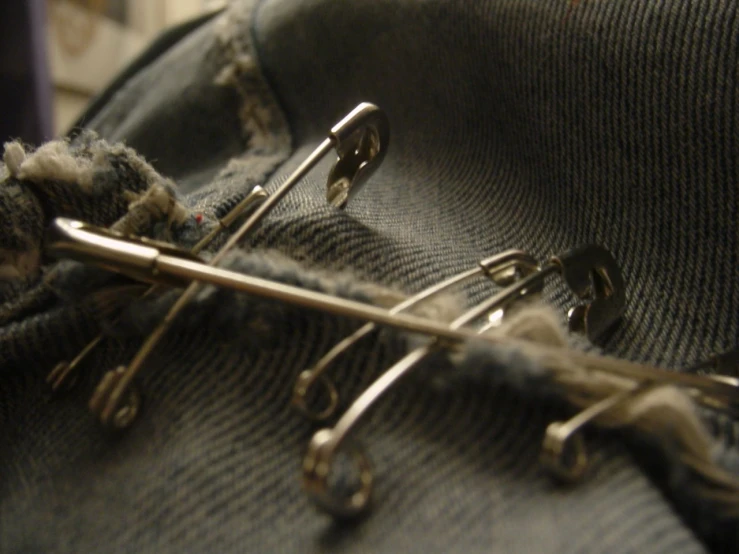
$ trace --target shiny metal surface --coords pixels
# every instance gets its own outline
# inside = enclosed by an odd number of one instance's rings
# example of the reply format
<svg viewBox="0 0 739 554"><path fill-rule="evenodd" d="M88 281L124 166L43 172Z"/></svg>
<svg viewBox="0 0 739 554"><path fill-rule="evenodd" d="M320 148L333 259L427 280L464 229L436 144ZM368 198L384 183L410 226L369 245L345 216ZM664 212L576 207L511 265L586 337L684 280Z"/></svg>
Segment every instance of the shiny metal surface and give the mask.
<svg viewBox="0 0 739 554"><path fill-rule="evenodd" d="M68 240L67 248L79 248L78 259L84 262L86 254L96 257L99 266L105 267L97 257L105 252L111 256L111 264L117 264L126 261L136 264L145 264L140 269L145 275L150 269L152 250L137 250L139 254L143 254L144 260L135 261L129 257L129 252L136 250L132 245L121 251L117 251L114 244L109 252L99 248L100 243L91 244L81 240L75 240L75 233L86 230L87 226L80 222L70 223L65 235L57 234L54 240L59 241ZM261 186L257 185L219 221L219 225L202 238L189 252L193 258L210 244L224 230L267 198L267 193ZM54 391L70 388L73 384L73 374L90 353L103 341L103 335L99 334L93 339L70 361L59 362L47 375L46 381ZM144 249L149 245L158 252L169 251L172 245L142 238L140 240ZM160 290L160 286L152 286L141 295L142 299ZM133 398L127 413L138 413L138 406L133 407ZM135 416L123 418L123 421L133 421ZM177 255L185 255L181 249L176 249ZM110 232L111 236L120 238L123 236ZM104 242L105 238L101 236L99 240ZM148 256L149 262L144 261ZM163 285L172 283L159 283Z"/></svg>
<svg viewBox="0 0 739 554"><path fill-rule="evenodd" d="M334 427L317 432L311 441L303 463L303 485L315 504L337 517L353 517L365 510L370 502L373 479L371 463L360 445L352 438L352 434L374 405L434 351L472 339L526 349L548 368L547 357L559 358L564 350L580 371L596 371L633 380L635 388L597 403L565 423L556 423L551 426L544 446L543 461L553 473L564 479L577 479L586 471L588 457L578 431L586 424L646 387L668 384L684 387L697 394L698 398L709 399L712 407L720 409L738 405L739 390L733 380L715 379L697 375L675 373L649 366L492 334L479 334L484 327L473 330L464 327L538 287L546 274L557 272L560 266L552 262L507 286L504 290L473 307L448 325L411 315L210 266L170 246L161 249L134 238L116 236L108 231L57 218L47 248L52 255L74 258L154 283L180 284L207 283L306 308L359 319L377 325L384 325L432 337L426 345L411 352L385 372L360 395L340 418ZM133 374L123 366L105 376L105 384L96 391L91 403L113 428L124 428L135 418L140 402L137 394L128 387ZM337 496L329 485L337 454L348 453L356 466L359 488L347 496ZM512 272L494 273L505 282L513 281ZM474 268L451 279L459 279L479 270ZM433 294L445 282L426 291L426 295Z"/></svg>
<svg viewBox="0 0 739 554"><path fill-rule="evenodd" d="M367 455L358 443L349 437L377 402L415 369L419 367L421 362L437 349L445 346L438 335L427 344L413 351L389 368L362 393L339 419L334 427L317 432L310 442L303 463L303 486L313 502L336 517L354 517L367 508L371 498L372 486L371 476L360 479L361 488L348 497L338 496L331 488L329 480L337 454L348 441L352 444L352 458L358 465L358 472L367 472L371 465ZM491 311L506 305L530 288L540 283L542 278L540 270L522 279L470 309L449 324L448 330L456 332ZM481 338L490 338L477 330L474 335ZM544 271L554 271L553 266Z"/></svg>
<svg viewBox="0 0 739 554"><path fill-rule="evenodd" d="M263 202L231 236L221 249L209 260L209 265L216 266L231 249L237 245L333 147L337 150L338 158L329 176L327 184L327 200L336 207L343 208L350 197L354 195L383 160L388 146L389 136L389 126L386 115L377 106L363 102L332 128L329 135L288 178L282 185ZM90 409L98 418L103 425L119 428L121 422L129 425L135 418L127 417L120 418L115 415L121 411L132 414L132 406L126 404L126 391L150 354L161 340L179 313L196 295L200 286L198 282L192 281L170 309L162 321L147 338L128 365L110 372L101 380L89 404ZM139 261L127 258L128 253L120 252L130 276L139 278L135 265L140 262L146 266L149 252L141 250Z"/></svg>
<svg viewBox="0 0 739 554"><path fill-rule="evenodd" d="M239 273L214 267L202 261L193 261L189 255L178 256L167 254L156 257L151 265L151 271L147 276L141 275L139 264L120 263L117 267L111 267L109 262L110 254L101 252L111 244L106 240L101 247L100 262L88 256L84 258L88 263L102 267L155 284L168 283L183 285L194 282L205 283L232 289L310 309L324 311L332 314L360 319L412 332L425 334L458 341L476 337L475 333L451 330L444 324L408 314L392 314L386 309L367 304ZM47 252L55 257L77 259L79 248L71 248L68 239L54 240L59 236L66 236L69 229L78 229L72 221L58 217L54 223L47 244ZM93 244L102 236L120 242L110 251L117 251L130 243L135 247L139 245L136 238L114 238L107 229L87 227L83 232L75 232L73 238ZM138 250L132 247L131 253ZM145 260L149 260L147 251Z"/></svg>
<svg viewBox="0 0 739 554"><path fill-rule="evenodd" d="M391 367L364 391L339 419L335 426L316 433L309 444L303 465L303 486L313 502L336 517L353 517L364 511L369 505L372 489L371 463L363 449L351 436L373 406L432 353L443 345L436 337L424 346L413 351ZM570 311L570 326L592 338L603 335L621 316L625 307L624 284L617 266L610 253L597 246L586 246L553 258L538 270L511 284L504 290L474 307L450 324L450 329L457 330L489 312L507 308L529 294L540 292L546 276L559 271L575 294L587 302ZM577 431L589 421L637 393L630 392L608 398L592 406L565 423L555 422L549 426L543 447L542 462L548 471L561 479L574 481L582 477L587 469L589 460L582 437ZM359 488L348 496L336 495L328 482L337 455L345 444L351 444L351 456L360 475ZM620 369L635 379L637 392L654 384L674 381L672 374L651 368L619 367L613 363L614 374ZM477 329L477 333L484 333L495 325L495 321ZM722 391L736 399L739 389ZM702 391L702 395L715 399L712 394ZM658 373L662 375L655 381L650 380ZM341 351L344 345L340 343L336 348Z"/></svg>
<svg viewBox="0 0 739 554"><path fill-rule="evenodd" d="M328 176L326 201L338 208L343 208L361 189L382 162L386 154L390 137L390 126L386 114L371 103L361 103L330 130L330 136L338 155L337 159Z"/></svg>
<svg viewBox="0 0 739 554"><path fill-rule="evenodd" d="M461 329L453 329L441 323L402 313L393 314L389 310L296 287L213 267L202 262L194 261L188 252L170 248L151 263L150 252L137 249L144 244L137 238L116 236L106 229L82 225L69 219L57 218L52 225L47 241L47 252L53 256L74 259L102 267L152 283L178 283L182 285L196 281L225 287L307 308L359 319L411 332L424 334L454 342L473 338L491 343L525 347L536 352L544 364L548 355L558 356L561 348L509 338L504 339ZM640 381L662 382L700 391L724 402L739 402L739 392L733 384L699 375L672 372L647 365L571 350L568 355L586 370L598 371ZM500 299L514 297L540 276L538 272L515 283L462 316L473 320L494 308ZM128 257L134 252L142 252L144 260L152 266L150 275L141 275L141 268L145 263L134 263L130 267L122 262L113 263L111 253L132 244ZM72 240L86 242L85 248L71 244ZM111 240L100 241L101 236ZM111 241L119 242L112 246Z"/></svg>
<svg viewBox="0 0 739 554"><path fill-rule="evenodd" d="M217 265L230 250L239 243L332 148L336 148L338 157L327 183L327 199L332 205L343 208L350 197L355 194L383 160L387 150L390 133L387 117L378 107L368 103L362 103L332 128L329 135L275 192L261 203L209 262L213 266ZM108 372L99 383L90 401L89 407L103 425L119 428L132 424L138 411L126 391L150 354L165 334L176 317L198 292L199 283L189 282L180 284L187 287L160 323L147 338L129 364ZM140 244L128 243L128 247L116 250L120 243L109 243L105 235L97 239L109 247L103 250L112 262L120 262L129 276L143 280L155 269L152 258L153 250L147 248L145 240ZM53 387L68 375L73 365L58 364L49 377ZM87 261L85 243L73 241L67 248L76 249L75 256L81 261ZM106 258L99 257L96 264L105 269L111 269ZM178 286L166 277L162 277L156 282L170 286ZM68 233L74 235L78 223L69 223ZM225 227L236 218L227 216L220 226ZM215 231L202 241L210 241L215 235ZM168 246L163 245L159 252L167 252Z"/></svg>
<svg viewBox="0 0 739 554"><path fill-rule="evenodd" d="M378 327L373 323L367 323L351 335L339 342L312 367L302 372L298 377L294 387L292 401L293 405L308 417L315 420L326 420L334 414L339 402L339 395L335 385L325 374L331 363L362 339L370 335ZM481 275L486 275L499 284L510 283L514 275L519 273L527 275L539 270L536 261L526 253L516 250L510 250L481 261L478 266L453 276L405 300L389 310L389 314L399 314L412 308L463 282ZM313 387L321 383L329 403L320 411L310 408L307 403L307 398Z"/></svg>
<svg viewBox="0 0 739 554"><path fill-rule="evenodd" d="M592 405L565 422L557 421L550 423L545 432L540 459L543 467L556 479L569 483L574 483L582 479L591 465L590 457L586 449L584 438L580 432L582 428L606 412L615 408L620 404L634 399L658 386L652 383L639 384L635 388L608 397Z"/></svg>
<svg viewBox="0 0 739 554"><path fill-rule="evenodd" d="M625 286L619 267L610 252L598 245L586 245L586 246L571 250L560 256L553 257L551 262L558 266L561 274L572 291L587 302L570 310L569 315L570 329L584 334L593 342L607 332L622 317L626 306Z"/></svg>

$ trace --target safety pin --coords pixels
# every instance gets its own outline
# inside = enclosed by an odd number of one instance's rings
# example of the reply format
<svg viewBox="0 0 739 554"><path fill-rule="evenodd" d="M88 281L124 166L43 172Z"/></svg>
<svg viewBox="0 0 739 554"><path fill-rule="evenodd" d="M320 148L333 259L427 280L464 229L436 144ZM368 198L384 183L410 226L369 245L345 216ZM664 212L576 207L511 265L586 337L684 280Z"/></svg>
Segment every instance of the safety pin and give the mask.
<svg viewBox="0 0 739 554"><path fill-rule="evenodd" d="M519 297L542 291L545 277L556 271L562 274L566 282L577 296L590 301L569 311L569 325L572 330L586 333L591 340L595 340L612 326L621 316L625 308L624 284L618 265L608 251L596 245L588 245L554 257L541 267L532 257L522 251L509 251L482 261L478 267L456 275L408 299L391 309L393 314L405 311L456 285L481 274L488 274L497 285L505 286L513 282L515 276L526 277L533 275L531 279L521 282L504 297L499 299L500 305L488 322L479 332L483 333L500 323L505 307ZM338 343L311 368L300 373L295 385L292 400L293 405L310 418L316 420L325 420L332 416L338 406L339 396L335 385L325 375L328 366L360 340L374 331L376 327L369 322L351 335ZM309 409L306 400L312 386L319 382L323 384L328 402L324 410L316 411Z"/></svg>
<svg viewBox="0 0 739 554"><path fill-rule="evenodd" d="M567 421L554 421L547 426L540 456L542 467L554 478L571 484L581 480L591 466L591 461L586 449L585 442L581 432L585 426L604 414L627 401L632 401L638 397L664 385L651 382L644 382L631 389L622 391L607 397L582 410Z"/></svg>
<svg viewBox="0 0 739 554"><path fill-rule="evenodd" d="M534 344L523 340L480 334L472 330L451 327L443 323L406 313L394 313L384 308L214 267L187 251L168 244L139 237L124 236L111 230L64 218L56 218L50 228L45 242L47 253L58 258L69 258L121 274L146 283L178 287L184 287L195 282L228 288L256 296L335 315L358 319L408 332L430 336L446 347L472 339L487 342L493 345L524 346L542 356L559 355L561 348ZM627 377L647 377L656 381L673 379L701 390L733 397L735 389L723 383L713 382L708 386L700 376L675 374L640 364L620 361L610 363L608 358L572 351L572 359L587 369L603 371ZM523 295L534 286L541 277L539 272L519 280L493 297L475 306L466 316L473 320Z"/></svg>
<svg viewBox="0 0 739 554"><path fill-rule="evenodd" d="M609 411L629 401L633 401L639 397L665 385L664 383L645 380L634 387L608 396L582 410L567 421L555 421L548 425L544 437L540 459L543 467L556 479L569 483L574 483L583 479L592 464L581 432L584 427ZM705 407L731 414L737 414L736 394L733 402L715 396L711 393L694 389L687 389L690 396ZM739 392L739 379L723 375L705 375L700 378L724 384Z"/></svg>
<svg viewBox="0 0 739 554"><path fill-rule="evenodd" d="M320 430L312 440L303 468L307 487L315 501L337 515L352 515L362 510L368 501L372 483L369 461L360 450L354 449L356 461L360 468L362 488L349 503L332 499L326 482L336 451L347 441L352 430L370 408L402 377L430 352L438 348L449 348L465 341L474 339L496 345L525 348L547 368L549 356L559 358L564 349L513 338L480 333L461 327L518 297L542 278L538 272L521 279L491 298L474 307L450 325L403 313L394 314L384 308L210 266L188 252L163 244L135 237L126 237L108 230L65 219L57 219L51 227L46 242L48 254L70 258L123 274L144 282L180 287L197 282L223 287L296 306L360 320L433 337L428 345L411 353L374 382L351 406L333 429ZM698 391L714 400L735 405L739 402L739 391L732 384L695 375L675 373L645 365L567 349L567 356L581 369L632 379L636 382L667 383Z"/></svg>
<svg viewBox="0 0 739 554"><path fill-rule="evenodd" d="M386 154L389 142L389 122L385 113L372 103L361 103L330 130L329 135L288 178L282 185L263 202L231 236L209 261L209 266L216 266L230 250L242 240L322 158L335 148L337 158L328 176L326 194L327 202L337 208L343 208L352 197L358 192L381 163ZM176 317L197 294L200 284L196 281L185 284L186 288L171 307L161 322L147 338L127 366L120 366L104 375L90 399L89 407L103 425L119 429L129 427L138 415L140 404L140 394L132 389L132 382L148 357L170 327Z"/></svg>
<svg viewBox="0 0 739 554"><path fill-rule="evenodd" d="M323 429L314 434L303 461L303 486L313 503L337 517L354 517L366 509L370 501L373 485L372 466L366 453L358 443L351 439L351 434L373 406L427 357L442 346L438 340L431 340L428 344L413 351L391 367L361 394L340 418L333 428ZM584 443L577 431L585 424L629 398L665 384L688 387L698 400L715 409L731 410L739 398L739 390L733 382L672 373L652 367L598 357L599 364L588 363L592 356L571 352L574 363L585 362L583 369L602 372L631 379L637 383L634 389L609 397L585 410L566 423L553 423L548 430L542 457L546 468L562 479L576 480L584 474L588 464ZM623 288L623 282L617 267L608 252L596 246L588 246L553 258L538 271L516 282L492 298L479 304L450 324L450 329L458 330L480 316L514 300L547 274L559 269L567 282L582 297L591 298L590 302L570 310L570 327L593 336L608 330L623 310ZM358 488L349 496L340 497L331 490L329 479L337 453L342 450L351 456L358 474ZM566 458L574 445L574 463L568 463ZM482 334L489 328L489 324L476 330ZM589 274L590 287L583 286Z"/></svg>
<svg viewBox="0 0 739 554"><path fill-rule="evenodd" d="M215 267L184 250L136 237L126 236L107 229L64 218L56 218L48 231L45 243L47 253L54 257L72 259L104 269L125 275L138 281L175 287L184 287L195 282L226 288L304 308L321 311L334 315L359 319L409 332L433 336L455 343L479 337L473 332L462 330L452 330L445 324L410 314L391 314L389 310L373 305L334 296ZM494 337L481 337L495 344L502 342Z"/></svg>
<svg viewBox="0 0 739 554"><path fill-rule="evenodd" d="M372 496L374 481L373 468L368 456L359 443L352 439L351 434L368 412L400 379L404 377L425 358L439 347L433 339L429 344L412 352L389 369L356 400L333 427L320 430L313 435L302 463L303 486L310 499L320 508L338 518L352 518L364 512L368 507ZM622 402L667 383L692 386L703 390L699 399L714 401L705 405L718 409L728 408L729 402L719 402L718 398L731 399L735 404L739 398L739 389L734 385L721 380L691 379L676 378L677 383L673 383L669 372L645 366L641 368L627 363L629 369L623 373L644 371L647 382L640 382L633 389L610 396L584 410L567 422L554 422L548 427L541 456L545 469L558 479L573 482L582 478L591 464L581 435L578 431L585 425ZM337 454L342 451L346 452L354 462L358 477L358 488L348 496L341 497L333 493L329 484L329 480ZM476 309L461 317L455 324L462 324L467 317L478 315L480 311ZM600 368L590 367L589 369L612 373L607 364ZM661 378L656 382L650 379L661 373Z"/></svg>
<svg viewBox="0 0 739 554"><path fill-rule="evenodd" d="M496 312L528 294L532 290L540 290L546 276L559 271L576 294L589 302L583 306L570 310L570 323L573 328L593 334L605 332L624 311L623 281L618 266L608 251L595 245L588 245L554 257L533 272L512 284L497 294L483 301L460 316L449 325L450 330L458 331L487 313ZM341 498L333 494L328 483L336 453L348 442L349 435L376 403L424 360L441 346L437 338L414 350L392 366L360 395L332 428L318 431L311 440L303 464L303 486L315 504L337 517L352 517L363 511L369 503L373 485L371 465L367 456L357 444L352 443L348 449L359 473L359 488L349 497ZM489 324L477 330L476 334L485 338L484 332L490 328ZM596 278L600 280L597 287L594 282Z"/></svg>
<svg viewBox="0 0 739 554"><path fill-rule="evenodd" d="M378 327L373 323L367 323L338 343L330 350L312 367L300 373L295 383L292 400L293 405L308 417L315 420L325 420L332 416L338 406L339 396L336 386L325 374L330 364L364 338L372 334ZM538 262L529 255L519 250L509 250L483 260L475 267L460 273L422 291L398 304L389 310L389 314L400 314L470 279L483 275L487 276L497 285L506 286L518 278L529 275L539 270ZM327 407L320 411L312 410L307 403L307 398L313 386L322 382L328 401Z"/></svg>
<svg viewBox="0 0 739 554"><path fill-rule="evenodd" d="M192 247L189 253L196 255L208 247L221 232L230 228L233 223L264 201L269 194L260 186L256 185L249 193L223 217L217 220L217 225ZM48 374L46 380L54 392L64 388L68 388L73 385L75 372L80 365L104 339L104 335L100 333L87 344L72 360L59 362ZM141 300L150 296L161 290L161 285L152 285L140 296ZM140 400L136 399L136 404Z"/></svg>

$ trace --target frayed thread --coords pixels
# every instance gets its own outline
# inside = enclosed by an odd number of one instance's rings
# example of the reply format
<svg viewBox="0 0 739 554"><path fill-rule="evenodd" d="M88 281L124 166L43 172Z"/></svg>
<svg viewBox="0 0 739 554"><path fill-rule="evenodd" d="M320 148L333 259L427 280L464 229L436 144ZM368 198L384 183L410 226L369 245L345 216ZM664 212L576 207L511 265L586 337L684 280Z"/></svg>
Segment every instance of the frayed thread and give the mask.
<svg viewBox="0 0 739 554"><path fill-rule="evenodd" d="M482 339L469 341L457 349L449 351L448 356L455 367L455 371L438 375L435 383L440 386L449 385L455 381L469 379L486 382L492 385L506 384L526 394L533 394L547 396L556 394L558 390L551 377L551 373L541 361L519 346L506 344L494 345ZM502 338L509 337L551 346L562 346L567 344L567 338L555 312L547 306L535 304L512 312L505 318L500 326L487 333Z"/></svg>
<svg viewBox="0 0 739 554"><path fill-rule="evenodd" d="M525 394L544 395L553 395L556 390L547 371L537 362L519 348L502 345L494 347L482 340L470 340L457 351L451 351L448 356L455 366L455 371L441 373L435 376L434 385L441 387L452 387L455 382L471 380L477 382L484 382L492 386L508 385Z"/></svg>
<svg viewBox="0 0 739 554"><path fill-rule="evenodd" d="M18 176L21 171L21 167L26 159L26 155L25 150L19 142L15 141L5 144L3 159L9 175Z"/></svg>
<svg viewBox="0 0 739 554"><path fill-rule="evenodd" d="M34 184L33 191L45 199L51 216L76 217L95 224L109 226L128 211L130 204L139 205L152 202L162 215L167 215L172 223L182 223L190 213L176 198L176 187L172 181L159 175L154 168L133 150L121 144L110 145L91 131L84 131L73 143L66 139L52 140L29 153L18 141L6 143L3 158L10 176L20 181Z"/></svg>
<svg viewBox="0 0 739 554"><path fill-rule="evenodd" d="M694 490L698 496L713 502L724 516L739 517L739 479L717 463L713 442L698 414L693 400L681 389L670 385L650 386L614 374L608 369L621 362L599 356L589 356L587 368L582 363L582 354L567 346L566 335L557 316L550 307L534 305L521 309L502 325L490 331L490 335L504 339L515 339L515 344L497 346L473 340L450 358L456 369L454 379L465 377L509 384L529 394L538 396L556 394L583 410L615 395L623 395L623 400L593 419L592 424L605 428L634 430L664 452L674 471L679 466L698 477ZM542 345L555 348L541 349Z"/></svg>
<svg viewBox="0 0 739 554"><path fill-rule="evenodd" d="M27 153L22 145L16 141L5 144L4 160L11 176L18 179L38 183L46 181L58 181L76 184L88 193L92 191L95 167L106 163L102 150L98 150L91 158L75 156L70 150L69 140L61 139L47 142L31 153Z"/></svg>
<svg viewBox="0 0 739 554"><path fill-rule="evenodd" d="M5 177L0 188L0 215L4 222L0 239L0 279L15 280L38 275L40 269L43 231L53 217L69 217L107 227L112 225L125 233L139 235L161 235L168 239L172 225L183 225L192 215L177 199L174 183L158 174L151 165L131 149L121 144L110 145L91 131L84 131L73 141L62 139L51 141L31 152L18 141L6 142L3 156Z"/></svg>
<svg viewBox="0 0 739 554"><path fill-rule="evenodd" d="M253 46L251 42L250 22L253 0L246 2L240 1L231 2L228 9L215 22L216 36L228 61L214 79L216 85L233 87L238 93L242 101L239 111L239 115L252 152L267 154L287 151L290 147L290 136L285 116L272 97L266 85L257 61L253 53Z"/></svg>
<svg viewBox="0 0 739 554"><path fill-rule="evenodd" d="M140 194L130 191L125 191L124 196L129 202L128 212L111 227L114 231L129 235L140 234L142 229L150 229L158 222L166 220L166 228L170 229L173 223L182 224L188 219L189 213L176 199L170 190L159 184L153 184L148 190Z"/></svg>

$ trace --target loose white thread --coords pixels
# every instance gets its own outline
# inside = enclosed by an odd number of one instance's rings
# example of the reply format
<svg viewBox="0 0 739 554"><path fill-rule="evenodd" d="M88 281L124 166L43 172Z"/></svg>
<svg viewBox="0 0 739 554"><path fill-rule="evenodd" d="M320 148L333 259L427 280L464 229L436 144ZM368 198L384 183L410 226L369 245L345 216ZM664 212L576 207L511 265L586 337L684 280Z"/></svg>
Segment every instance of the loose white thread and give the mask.
<svg viewBox="0 0 739 554"><path fill-rule="evenodd" d="M735 513L739 508L739 485L736 478L716 465L711 458L712 441L696 411L694 402L683 389L666 384L629 395L621 402L593 419L594 424L610 428L619 428L631 426L656 439L692 468L721 491L720 496L713 491L714 500L720 499L728 513ZM524 308L507 318L501 326L492 330L491 335L525 340L530 343L530 348L523 347L523 352L535 358L552 373L553 380L565 390L569 401L583 409L616 394L627 392L642 384L607 371L617 360L591 355L587 369L582 366L579 356L567 345L566 336L554 310L547 306L537 305ZM555 355L549 348L544 355L538 344L558 347Z"/></svg>
<svg viewBox="0 0 739 554"><path fill-rule="evenodd" d="M37 183L49 180L53 180L78 184L81 189L89 192L92 188L94 169L94 163L100 161L74 156L69 149L69 143L65 140L55 140L46 143L30 154L26 154L22 145L16 141L5 144L4 160L11 175L19 179Z"/></svg>
<svg viewBox="0 0 739 554"><path fill-rule="evenodd" d="M155 184L142 193L138 194L131 191L125 191L124 196L129 203L128 213L111 226L113 230L126 234L139 234L141 230L151 226L153 222L158 221L166 217L167 221L167 228L171 227L173 222L180 223L184 222L188 216L188 212L175 198L171 191L159 184Z"/></svg>

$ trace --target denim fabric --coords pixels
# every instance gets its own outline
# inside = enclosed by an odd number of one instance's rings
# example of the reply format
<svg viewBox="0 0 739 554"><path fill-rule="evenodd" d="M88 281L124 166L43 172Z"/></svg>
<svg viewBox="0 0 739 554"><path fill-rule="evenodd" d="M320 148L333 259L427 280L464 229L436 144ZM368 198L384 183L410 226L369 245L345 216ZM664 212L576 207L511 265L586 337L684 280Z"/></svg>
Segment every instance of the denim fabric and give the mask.
<svg viewBox="0 0 739 554"><path fill-rule="evenodd" d="M240 1L162 50L107 93L105 105L93 109L85 125L112 145L122 140L175 183L184 215L178 224L151 227L147 232L190 246L256 183L273 191L324 137L331 124L362 99L388 111L393 143L383 166L343 213L325 205L323 186L331 161L326 159L281 204L228 262L236 269L372 302L400 291L414 292L506 248L522 248L541 258L590 241L611 249L627 280L628 311L615 333L599 345L609 354L678 370L739 343L739 247L736 156L739 130L736 8L718 0L680 1L372 0ZM721 513L680 468L649 445L623 434L592 433L602 460L588 481L574 488L555 487L539 468L538 453L546 424L568 412L512 370L493 380L473 370L440 386L423 372L383 400L361 432L375 464L377 490L372 513L354 524L334 522L311 506L299 487L300 460L314 427L289 406L295 376L355 327L353 322L207 290L151 358L139 380L147 403L141 420L123 436L106 436L84 410L91 388L103 372L127 361L172 295L129 307L116 328L108 314L119 307L99 273L62 266L50 281L47 300L13 310L36 285L15 285L0 336L0 552L274 552L737 552L737 521ZM344 399L355 398L406 346L391 332L341 358L334 373ZM102 327L114 336L89 360L79 385L71 395L51 402L42 378L55 362L71 356ZM723 466L737 468L736 422L709 415ZM544 295L562 311L572 299L554 280ZM467 288L467 302L481 299L486 287ZM434 360L434 377L449 370L444 361Z"/></svg>

